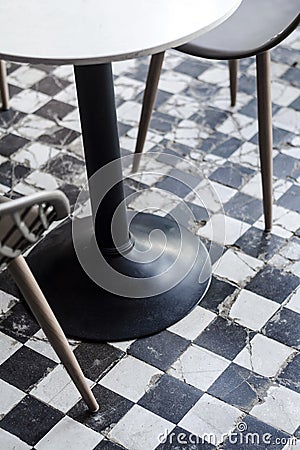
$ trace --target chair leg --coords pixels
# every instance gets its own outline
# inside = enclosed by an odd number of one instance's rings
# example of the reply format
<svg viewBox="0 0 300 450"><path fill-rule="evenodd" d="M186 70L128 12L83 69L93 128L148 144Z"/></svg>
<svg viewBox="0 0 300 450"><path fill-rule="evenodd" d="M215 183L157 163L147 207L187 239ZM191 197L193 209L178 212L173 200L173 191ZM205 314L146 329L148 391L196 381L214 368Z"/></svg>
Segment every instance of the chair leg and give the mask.
<svg viewBox="0 0 300 450"><path fill-rule="evenodd" d="M2 108L3 110L7 110L9 106L9 94L7 81L6 76L6 65L4 61L0 59L0 90L2 101Z"/></svg>
<svg viewBox="0 0 300 450"><path fill-rule="evenodd" d="M31 310L60 359L64 365L74 383L91 411L95 412L100 408L86 381L81 369L75 356L71 349L65 336L59 324L45 298L24 258L19 256L10 263L8 268Z"/></svg>
<svg viewBox="0 0 300 450"><path fill-rule="evenodd" d="M157 92L158 84L160 77L161 69L164 58L164 52L160 52L162 53L154 54L151 58L144 94L141 114L139 127L132 168L132 172L136 172L138 169L141 157L141 153L143 152L144 145L152 113L156 97Z"/></svg>
<svg viewBox="0 0 300 450"><path fill-rule="evenodd" d="M259 145L261 169L263 193L263 201L265 221L265 231L270 231L272 227L272 188L273 166L272 149L273 145L272 128L272 113L271 90L270 65L270 52L267 51L260 54L256 55L257 85L258 124Z"/></svg>
<svg viewBox="0 0 300 450"><path fill-rule="evenodd" d="M234 60L230 60L228 61L229 67L230 90L231 104L232 108L236 103L237 92L238 78L238 72L239 60L235 59Z"/></svg>

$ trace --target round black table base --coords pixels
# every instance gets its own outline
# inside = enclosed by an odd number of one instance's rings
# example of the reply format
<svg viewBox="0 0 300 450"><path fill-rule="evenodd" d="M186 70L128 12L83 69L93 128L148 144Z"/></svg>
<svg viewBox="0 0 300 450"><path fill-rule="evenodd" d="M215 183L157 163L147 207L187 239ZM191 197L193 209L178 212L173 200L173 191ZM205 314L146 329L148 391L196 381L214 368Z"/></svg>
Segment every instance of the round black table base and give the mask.
<svg viewBox="0 0 300 450"><path fill-rule="evenodd" d="M92 341L115 341L128 340L153 334L165 329L181 319L198 304L208 288L210 280L211 268L207 251L199 239L183 227L174 226L173 221L154 215L139 213L130 224L130 230L138 246L149 243L149 233L154 229L160 229L168 237L168 249L153 262L143 263L128 260L125 256L110 256L106 258L113 267L127 275L147 278L160 272L169 264L177 250L179 233L184 233L185 246L180 250L179 263L188 261L193 248L199 246L197 258L186 276L177 284L167 291L157 295L140 298L122 297L105 290L91 280L79 264L73 245L71 220L67 220L46 236L30 253L27 260L50 305L66 334L71 337ZM79 219L84 221L85 239L92 233L89 219ZM199 284L199 275L202 271L203 282ZM156 239L152 234L151 239Z"/></svg>

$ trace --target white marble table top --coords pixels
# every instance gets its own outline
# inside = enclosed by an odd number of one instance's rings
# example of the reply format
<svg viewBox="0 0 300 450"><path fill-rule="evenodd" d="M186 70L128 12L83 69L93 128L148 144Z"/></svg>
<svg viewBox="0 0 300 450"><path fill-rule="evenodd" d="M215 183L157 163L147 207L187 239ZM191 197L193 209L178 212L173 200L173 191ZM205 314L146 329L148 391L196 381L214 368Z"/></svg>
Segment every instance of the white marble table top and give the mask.
<svg viewBox="0 0 300 450"><path fill-rule="evenodd" d="M56 64L91 64L122 60L159 52L184 43L211 29L231 15L240 4L241 0L66 0L0 0L0 58L28 62Z"/></svg>

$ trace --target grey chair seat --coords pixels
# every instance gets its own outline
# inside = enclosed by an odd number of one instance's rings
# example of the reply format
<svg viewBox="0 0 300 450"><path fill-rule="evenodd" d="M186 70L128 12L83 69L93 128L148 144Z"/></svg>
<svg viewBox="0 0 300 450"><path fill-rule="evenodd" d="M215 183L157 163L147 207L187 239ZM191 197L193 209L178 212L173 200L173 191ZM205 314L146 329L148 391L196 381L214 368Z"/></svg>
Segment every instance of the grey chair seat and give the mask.
<svg viewBox="0 0 300 450"><path fill-rule="evenodd" d="M255 0L243 0L238 9L223 23L211 31L188 43L176 48L178 50L191 55L212 59L219 59L223 60L234 59L239 59L256 55L261 52L269 50L278 44L290 34L293 29L299 24L300 0L273 0L269 1Z"/></svg>

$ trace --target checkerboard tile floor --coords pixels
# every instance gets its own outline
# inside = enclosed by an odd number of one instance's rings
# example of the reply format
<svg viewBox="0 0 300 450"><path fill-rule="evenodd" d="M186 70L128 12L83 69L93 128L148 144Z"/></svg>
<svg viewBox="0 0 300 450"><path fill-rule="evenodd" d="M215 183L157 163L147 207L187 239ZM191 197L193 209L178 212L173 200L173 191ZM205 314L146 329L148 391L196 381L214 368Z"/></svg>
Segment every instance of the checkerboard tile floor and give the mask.
<svg viewBox="0 0 300 450"><path fill-rule="evenodd" d="M130 175L127 169L126 193L133 196L129 207L138 208L147 204L155 206L158 214L174 212L180 217L182 201L192 209L195 220L186 224L207 244L212 240L211 255L214 265L214 274L210 289L200 304L183 320L157 335L131 342L94 344L71 341L76 355L100 405L99 413L90 416L62 366L39 328L18 299L18 292L5 272L0 275L0 308L2 312L0 327L0 390L1 394L0 449L73 450L126 449L130 450L221 449L298 449L300 445L290 439L300 437L300 392L299 383L300 361L300 114L300 32L296 31L280 46L272 51L272 80L274 127L274 228L270 235L263 234L262 197L259 170L255 92L255 64L252 58L241 61L237 107L229 107L228 77L226 63L194 59L172 51L167 53L145 150L153 152L141 174ZM8 79L11 97L11 110L0 113L0 191L9 196L23 195L44 189L60 189L66 193L72 205L86 180L72 67L33 66L8 63ZM130 155L134 149L148 58L114 64L115 85L121 147L124 155ZM204 177L208 177L223 205L212 196ZM247 433L256 433L256 440L247 442ZM219 232L223 223L226 228L225 240ZM198 192L208 211L194 194ZM181 157L175 163L172 154ZM176 184L172 176L184 182Z"/></svg>

